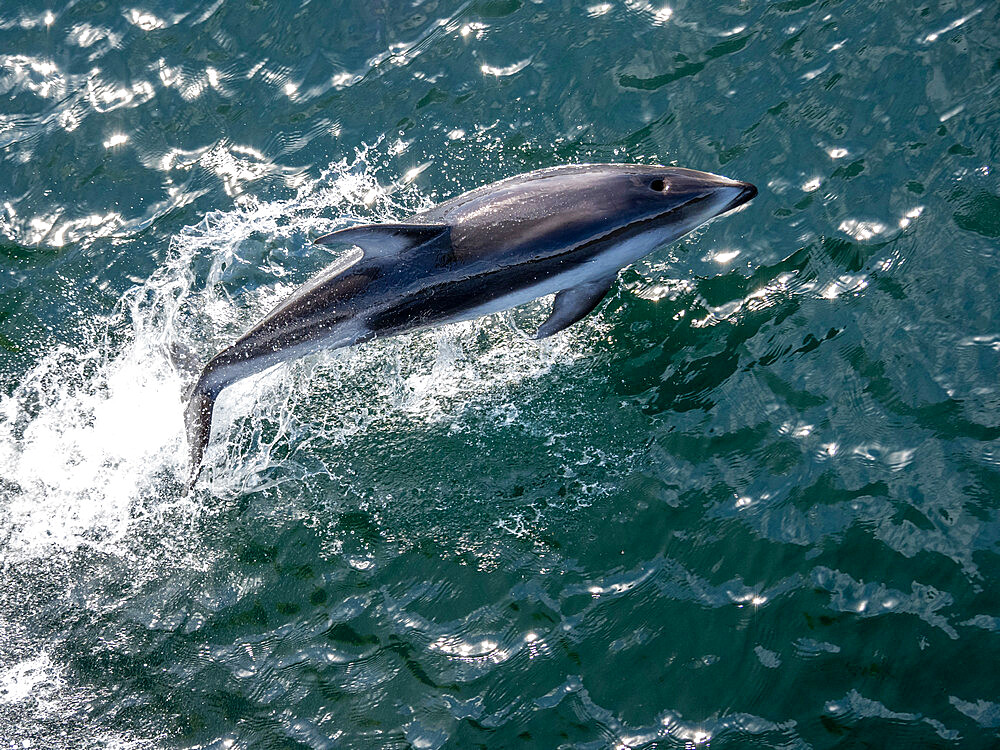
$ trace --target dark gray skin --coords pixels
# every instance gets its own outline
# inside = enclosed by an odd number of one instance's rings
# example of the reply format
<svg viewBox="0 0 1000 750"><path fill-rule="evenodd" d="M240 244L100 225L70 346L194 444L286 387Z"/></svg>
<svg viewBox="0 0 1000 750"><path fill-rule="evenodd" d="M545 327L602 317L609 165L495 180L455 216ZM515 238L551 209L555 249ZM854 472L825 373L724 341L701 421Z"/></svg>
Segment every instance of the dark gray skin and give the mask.
<svg viewBox="0 0 1000 750"><path fill-rule="evenodd" d="M220 391L231 383L313 351L338 348L430 326L470 319L509 308L548 294L556 293L552 314L535 334L535 339L551 335L580 320L599 304L622 268L716 216L750 201L757 193L755 186L707 173L672 167L637 165L578 165L535 171L473 190L395 224L354 226L316 239L317 244L352 243L364 251L358 261L335 263L298 289L246 334L208 363L193 389L186 413L191 462L191 484L196 480L210 436L213 405Z"/></svg>

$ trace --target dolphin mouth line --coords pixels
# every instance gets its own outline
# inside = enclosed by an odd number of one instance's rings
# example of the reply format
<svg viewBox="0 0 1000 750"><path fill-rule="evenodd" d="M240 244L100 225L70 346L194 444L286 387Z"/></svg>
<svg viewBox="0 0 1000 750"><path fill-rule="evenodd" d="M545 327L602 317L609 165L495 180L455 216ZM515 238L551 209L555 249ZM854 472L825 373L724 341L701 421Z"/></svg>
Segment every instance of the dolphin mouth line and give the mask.
<svg viewBox="0 0 1000 750"><path fill-rule="evenodd" d="M666 211L656 215L653 220L659 220L664 219L693 205L706 201L711 197L712 193L703 193L691 197L690 199Z"/></svg>
<svg viewBox="0 0 1000 750"><path fill-rule="evenodd" d="M656 214L651 218L638 221L624 228L627 229L637 225L646 224L652 222L658 222L671 219L670 217L688 209L693 206L706 201L712 197L712 193L704 193L693 196L679 205L674 206L663 212ZM727 206L725 210L719 213L730 210Z"/></svg>
<svg viewBox="0 0 1000 750"><path fill-rule="evenodd" d="M747 204L758 195L758 190L755 185L748 183L740 183L742 189L739 195L735 197L721 213L726 213Z"/></svg>
<svg viewBox="0 0 1000 750"><path fill-rule="evenodd" d="M733 187L739 186L741 189L740 193L736 196L723 208L717 211L713 219L745 205L758 195L758 190L752 183L736 183ZM696 196L680 205L676 206L665 212L654 217L653 221L666 218L674 213L711 198L713 194L710 191Z"/></svg>

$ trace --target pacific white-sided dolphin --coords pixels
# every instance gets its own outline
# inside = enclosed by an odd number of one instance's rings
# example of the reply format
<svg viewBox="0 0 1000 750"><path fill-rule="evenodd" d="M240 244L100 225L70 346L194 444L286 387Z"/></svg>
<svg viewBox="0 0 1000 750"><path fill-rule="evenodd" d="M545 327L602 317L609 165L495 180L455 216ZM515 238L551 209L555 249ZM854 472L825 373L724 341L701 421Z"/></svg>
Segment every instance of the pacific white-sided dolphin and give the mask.
<svg viewBox="0 0 1000 750"><path fill-rule="evenodd" d="M713 218L751 200L758 193L754 185L691 169L627 164L584 164L533 171L470 191L397 223L353 226L318 238L315 243L355 245L363 251L327 268L298 289L241 338L209 361L192 391L186 414L193 484L210 438L213 405L221 390L233 382L317 350L343 347L416 329L471 319L512 308L547 294L556 294L550 315L533 336L539 339L555 334L583 318L600 303L622 268Z"/></svg>

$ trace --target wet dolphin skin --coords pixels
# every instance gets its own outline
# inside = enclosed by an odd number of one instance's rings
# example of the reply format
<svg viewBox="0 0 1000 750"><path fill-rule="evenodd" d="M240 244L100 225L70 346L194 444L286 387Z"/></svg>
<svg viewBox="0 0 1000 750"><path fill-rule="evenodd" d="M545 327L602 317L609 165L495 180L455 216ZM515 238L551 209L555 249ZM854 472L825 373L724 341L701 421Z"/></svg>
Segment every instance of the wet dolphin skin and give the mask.
<svg viewBox="0 0 1000 750"><path fill-rule="evenodd" d="M539 339L557 333L590 313L607 293L621 269L715 217L749 202L757 193L755 186L709 173L674 167L626 164L585 164L538 170L480 187L397 223L353 226L318 238L316 243L354 245L362 250L329 267L299 288L235 343L210 359L193 388L186 414L193 484L210 437L213 406L218 395L230 383L315 351L343 347L420 328L467 320L508 309L549 294L556 294L550 316L533 335Z"/></svg>

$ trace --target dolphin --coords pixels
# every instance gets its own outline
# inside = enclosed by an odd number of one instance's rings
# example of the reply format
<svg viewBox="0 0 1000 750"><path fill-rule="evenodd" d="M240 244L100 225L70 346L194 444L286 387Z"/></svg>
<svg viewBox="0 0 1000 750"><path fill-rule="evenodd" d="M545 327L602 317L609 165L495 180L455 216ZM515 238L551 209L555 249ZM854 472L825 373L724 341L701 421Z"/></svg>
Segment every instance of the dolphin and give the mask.
<svg viewBox="0 0 1000 750"><path fill-rule="evenodd" d="M537 339L548 337L577 322L597 307L623 268L717 216L749 202L758 193L754 185L691 169L653 165L619 164L582 164L536 170L478 188L395 223L355 225L320 237L314 243L351 245L361 249L325 269L295 291L241 338L209 360L193 388L185 414L191 463L190 487L196 481L209 440L214 402L226 385L321 349L335 349L422 328L467 320L509 309L546 295L555 294L550 315L533 335Z"/></svg>

